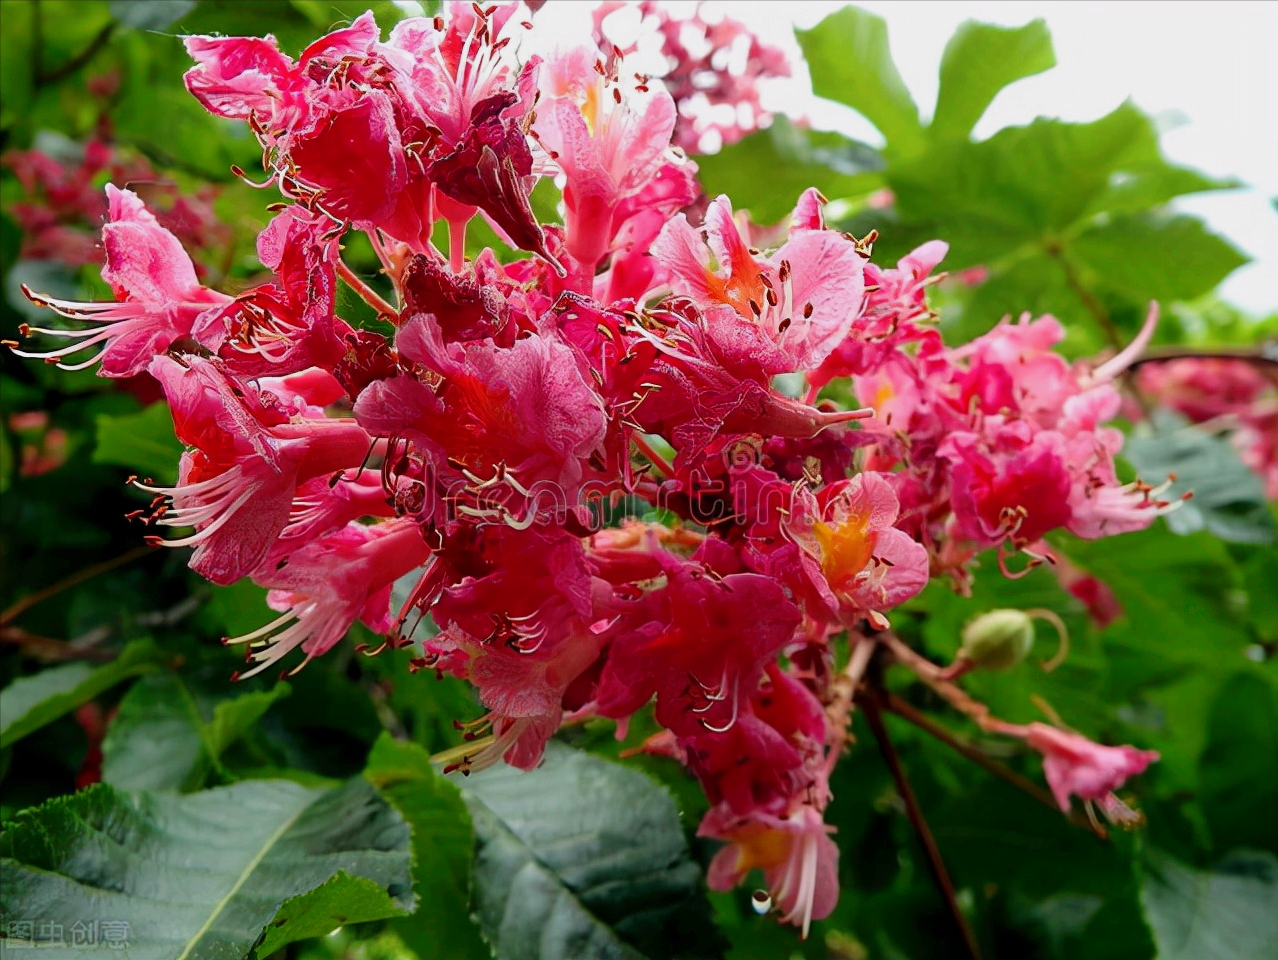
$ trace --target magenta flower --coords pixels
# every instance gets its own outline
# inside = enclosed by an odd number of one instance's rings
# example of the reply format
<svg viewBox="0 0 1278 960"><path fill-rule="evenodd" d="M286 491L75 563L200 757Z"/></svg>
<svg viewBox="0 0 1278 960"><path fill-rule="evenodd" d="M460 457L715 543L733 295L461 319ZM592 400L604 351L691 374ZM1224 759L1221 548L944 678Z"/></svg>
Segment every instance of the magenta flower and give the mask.
<svg viewBox="0 0 1278 960"><path fill-rule="evenodd" d="M1109 747L1097 744L1081 736L1040 723L1031 723L1024 735L1026 742L1043 755L1044 772L1053 794L1063 812L1069 812L1071 796L1076 796L1087 803L1096 802L1109 819L1119 823L1130 822L1136 815L1113 794L1129 777L1142 773L1150 764L1159 759L1158 752L1140 750L1130 746Z"/></svg>
<svg viewBox="0 0 1278 960"><path fill-rule="evenodd" d="M861 473L849 480L829 485L816 496L801 489L780 529L800 547L800 566L808 582L833 615L849 621L863 616L880 629L888 625L882 613L915 595L925 587L929 577L927 550L894 526L899 510L898 498L886 478L876 473Z"/></svg>
<svg viewBox="0 0 1278 960"><path fill-rule="evenodd" d="M195 546L190 567L217 584L229 584L255 571L286 526L297 487L308 480L359 465L369 450L371 439L353 420L289 418L284 400L267 392L249 393L233 381L221 364L190 355L181 363L169 357L155 357L148 371L160 381L172 410L176 435L193 450L182 455L177 486L167 487L144 486L171 503L155 513L154 521L163 526L197 528L195 533L177 540L153 540L168 546Z"/></svg>
<svg viewBox="0 0 1278 960"><path fill-rule="evenodd" d="M534 133L567 180L564 191L566 242L568 253L589 272L611 246L617 229L613 216L623 201L643 191L668 159L670 139L675 124L675 106L669 95L628 78L622 63L604 62L595 51L580 46L544 64Z"/></svg>
<svg viewBox="0 0 1278 960"><path fill-rule="evenodd" d="M836 232L804 227L792 231L790 239L766 260L757 260L735 222L729 199L721 196L710 204L702 231L694 230L682 214L671 220L653 246L654 253L669 265L674 292L690 297L705 314L707 333L729 366L760 367L770 373L815 369L848 334L861 306L864 291L863 260L851 242ZM711 256L728 270L726 276L707 267Z"/></svg>
<svg viewBox="0 0 1278 960"><path fill-rule="evenodd" d="M730 842L714 856L707 873L707 883L714 890L728 890L742 882L750 871L757 868L763 871L772 903L781 914L781 921L800 927L802 937L806 938L812 921L825 918L833 911L838 899L838 848L830 837L831 830L813 807L802 805L784 818L759 812L747 817L733 817L717 807L703 820L697 835L725 839Z"/></svg>
<svg viewBox="0 0 1278 960"><path fill-rule="evenodd" d="M243 680L263 671L299 647L310 659L326 652L339 642L357 619L378 633L391 629L390 591L394 581L421 565L430 554L416 525L409 521L390 521L371 527L356 522L310 543L289 556L285 562L254 574L254 581L269 589L268 604L283 615L259 629L223 642L249 645L248 659L254 666L237 676ZM341 578L333 578L334 569L341 569ZM305 660L290 672L295 673L305 665Z"/></svg>
<svg viewBox="0 0 1278 960"><path fill-rule="evenodd" d="M117 297L116 303L85 303L59 299L24 291L36 304L48 306L62 316L98 325L76 330L30 327L25 331L74 341L69 346L45 352L14 350L17 355L59 362L65 369L80 370L101 363L99 374L108 377L129 377L144 371L155 355L164 353L174 341L190 336L204 318L232 299L200 285L192 262L175 237L158 223L134 193L108 185L109 220L102 230L106 260L101 273ZM62 362L81 351L100 345L101 349L87 359L70 364Z"/></svg>

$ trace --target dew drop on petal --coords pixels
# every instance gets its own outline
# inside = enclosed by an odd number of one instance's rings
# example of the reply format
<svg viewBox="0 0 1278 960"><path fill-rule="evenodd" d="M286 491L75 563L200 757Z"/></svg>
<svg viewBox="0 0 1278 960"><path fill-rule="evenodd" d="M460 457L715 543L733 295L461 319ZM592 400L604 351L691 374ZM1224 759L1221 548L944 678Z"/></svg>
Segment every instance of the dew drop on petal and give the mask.
<svg viewBox="0 0 1278 960"><path fill-rule="evenodd" d="M772 907L772 899L766 890L760 889L756 889L751 896L751 905L756 914L763 915L767 913Z"/></svg>

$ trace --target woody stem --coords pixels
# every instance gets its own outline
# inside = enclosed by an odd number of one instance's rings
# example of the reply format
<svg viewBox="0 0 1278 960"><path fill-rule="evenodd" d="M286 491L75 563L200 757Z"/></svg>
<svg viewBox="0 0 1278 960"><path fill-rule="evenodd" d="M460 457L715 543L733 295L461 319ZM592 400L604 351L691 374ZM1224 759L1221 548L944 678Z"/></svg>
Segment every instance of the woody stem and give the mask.
<svg viewBox="0 0 1278 960"><path fill-rule="evenodd" d="M882 703L883 708L912 724L972 762L1054 810L1059 810L1059 806L1049 792L1037 784L1013 770L994 760L980 750L960 740L939 724L907 702L893 694L888 693ZM1108 836L1104 828L1088 818L1072 812L1068 817L1071 823L1089 830L1104 841Z"/></svg>
<svg viewBox="0 0 1278 960"><path fill-rule="evenodd" d="M849 662L832 684L833 696L826 709L829 734L828 741L830 748L827 762L831 773L844 747L849 741L849 730L859 685L878 645L873 638L864 636L855 631L849 631L849 640L851 644Z"/></svg>
<svg viewBox="0 0 1278 960"><path fill-rule="evenodd" d="M1024 728L993 716L987 706L972 698L958 686L942 677L942 669L915 651L888 630L878 634L878 639L886 646L897 662L909 669L955 709L964 714L985 732L1009 735L1020 735Z"/></svg>
<svg viewBox="0 0 1278 960"><path fill-rule="evenodd" d="M980 960L980 950L974 934L957 901L956 894L932 833L925 819L899 757L888 735L877 698L867 697L862 702L862 708L881 753L891 772L897 791L905 805L907 815L923 846L934 880L942 894L965 943L968 956L974 960Z"/></svg>
<svg viewBox="0 0 1278 960"><path fill-rule="evenodd" d="M378 312L379 316L394 322L400 312L392 306L375 291L363 280L343 261L339 259L336 266L337 273L368 305Z"/></svg>
<svg viewBox="0 0 1278 960"><path fill-rule="evenodd" d="M149 547L139 547L106 561L86 567L51 585L18 600L0 614L0 626L9 624L28 609L64 590L151 553Z"/></svg>

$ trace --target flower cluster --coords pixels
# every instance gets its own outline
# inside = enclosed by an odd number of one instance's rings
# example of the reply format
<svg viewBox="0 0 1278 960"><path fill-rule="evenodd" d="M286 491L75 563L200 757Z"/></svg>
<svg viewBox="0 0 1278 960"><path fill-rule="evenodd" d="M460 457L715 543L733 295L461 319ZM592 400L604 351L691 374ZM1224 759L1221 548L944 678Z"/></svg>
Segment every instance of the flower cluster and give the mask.
<svg viewBox="0 0 1278 960"><path fill-rule="evenodd" d="M1143 527L1171 506L1144 484L1118 484L1112 463L1122 435L1105 425L1120 401L1110 381L1129 357L1073 367L1052 351L1063 331L1052 317L1006 323L962 348L943 344L924 296L946 245L930 242L892 268L872 264L870 244L826 227L819 193L807 190L769 251L751 245L759 231L723 197L700 203L695 166L671 147L678 116L672 94L628 69L618 50L571 49L543 59L518 53L532 27L523 8L453 4L446 18L403 20L384 42L370 14L312 44L294 61L268 39L189 37L188 89L214 114L245 121L261 143L266 174L287 200L258 238L258 257L274 278L232 296L203 286L181 244L130 191L109 187L103 275L117 296L113 304L33 298L86 327L32 331L73 341L64 348L22 354L94 365L108 378L147 372L163 387L185 452L175 486L152 486L151 523L192 531L162 544L192 547L191 567L217 584L252 577L279 616L246 636L250 677L301 653L300 665L334 647L355 622L416 651L415 667L468 679L488 712L466 729L470 747L452 767L466 773L502 761L531 769L565 718L628 719L651 702L663 731L646 746L686 762L712 803L699 832L726 842L710 868L710 884L726 888L760 867L782 918L803 928L834 909L838 852L823 818L858 676L889 626L889 612L939 575L963 584L980 549L1045 560L1044 535L1061 528L1089 538ZM1071 793L1111 809L1112 790L1151 760L1040 725L1013 731L1048 756L1047 777L1065 807ZM354 327L336 314L338 282L348 284L394 326L393 337ZM380 259L384 297L342 261L342 236L363 231ZM563 225L537 219L529 193L541 177L561 186ZM478 216L517 254L467 253L466 226ZM835 638L848 637L850 667L835 676ZM439 632L415 636L427 614Z"/></svg>
<svg viewBox="0 0 1278 960"><path fill-rule="evenodd" d="M188 247L200 249L220 241L226 230L214 215L212 204L216 197L216 188L206 185L193 194L181 193L174 183L159 176L146 158L128 153L103 139L92 139L81 148L73 143L60 144L70 155L66 156L38 149L5 152L0 162L13 171L26 196L8 207L23 231L20 256L26 259L57 261L71 267L103 263L103 253L96 234L108 212L108 204L97 184L104 177L113 183L127 183L146 191L161 223Z"/></svg>
<svg viewBox="0 0 1278 960"><path fill-rule="evenodd" d="M773 79L791 76L785 52L764 42L740 22L730 17L710 18L699 4L691 16L679 17L654 0L631 3L609 0L594 9L594 38L602 50L618 50L626 56L640 51L648 38L655 38L665 67L658 76L677 104L679 117L673 140L682 149L694 155L709 146L729 144L766 125L770 116L762 101L762 85ZM618 23L627 19L638 22Z"/></svg>

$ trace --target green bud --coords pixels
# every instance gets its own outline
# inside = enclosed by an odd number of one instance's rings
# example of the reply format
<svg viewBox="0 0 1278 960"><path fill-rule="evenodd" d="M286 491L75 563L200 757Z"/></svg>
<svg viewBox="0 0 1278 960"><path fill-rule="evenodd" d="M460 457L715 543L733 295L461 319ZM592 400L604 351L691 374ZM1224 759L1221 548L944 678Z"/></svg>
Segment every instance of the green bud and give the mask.
<svg viewBox="0 0 1278 960"><path fill-rule="evenodd" d="M1018 609L998 609L979 615L966 624L962 634L963 643L957 659L969 661L974 667L998 671L1008 669L1018 664L1026 657L1033 645L1035 633L1031 616Z"/></svg>

